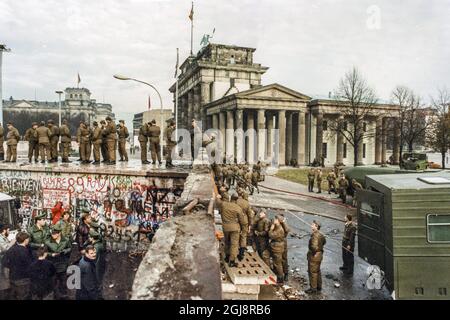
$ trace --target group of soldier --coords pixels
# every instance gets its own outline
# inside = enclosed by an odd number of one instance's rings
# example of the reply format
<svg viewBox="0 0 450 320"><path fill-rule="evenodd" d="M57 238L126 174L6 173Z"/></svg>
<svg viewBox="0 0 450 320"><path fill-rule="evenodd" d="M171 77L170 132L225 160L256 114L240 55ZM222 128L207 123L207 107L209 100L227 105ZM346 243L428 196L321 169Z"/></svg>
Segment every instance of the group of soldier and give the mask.
<svg viewBox="0 0 450 320"><path fill-rule="evenodd" d="M220 164L212 163L212 169L215 176L215 180L219 189L222 188L231 189L229 188L235 187L238 189L248 190L251 196L253 194L255 189L258 190L258 183L263 180L264 175L262 173L263 168L264 164L259 161L255 165L254 163L252 169L248 163L243 163L239 164L235 163L228 164L226 163Z"/></svg>
<svg viewBox="0 0 450 320"><path fill-rule="evenodd" d="M120 119L118 127L110 117L106 117L106 119L99 122L94 121L91 128L86 122L81 121L76 133L76 140L79 146L80 162L84 164L91 164L98 165L102 162L108 165L116 165L116 156L117 150L121 161L127 162L129 158L126 148L126 142L130 135L124 121ZM66 118L59 128L52 120L48 120L47 124L43 121L39 123L33 122L31 127L27 129L23 138L28 144L28 160L43 163L57 163L60 155L63 163L70 163L70 159L72 136ZM142 164L156 164L156 160L161 164L160 144L161 128L153 120L140 127L138 140L140 144ZM17 146L22 137L18 131L11 122L7 124L6 143L7 147L6 158L4 156L4 130L0 124L0 160L13 163L17 161ZM172 134L175 130L175 124L174 120L169 120L165 133L167 149L166 155L167 167L173 167L172 160L172 151L177 143L172 138ZM147 161L147 153L150 148L152 162ZM93 154L93 161L90 160Z"/></svg>
<svg viewBox="0 0 450 320"><path fill-rule="evenodd" d="M36 214L33 219L34 223L27 232L21 231L16 235L15 241L9 243L8 239L9 226L1 226L4 243L1 254L1 271L8 270L7 275L2 282L9 284L0 291L2 299L25 300L32 299L39 300L51 298L52 294L55 300L63 300L68 299L67 282L67 271L73 252L77 258L81 256L75 263L80 268L81 278L81 287L76 290L76 300L93 300L102 299L102 283L106 267L105 253L106 249L106 244L99 224L90 213L85 212L76 230L71 221L71 215L69 211L62 211L59 219L54 219L48 225L46 212ZM73 251L73 245L76 241L79 251Z"/></svg>
<svg viewBox="0 0 450 320"><path fill-rule="evenodd" d="M339 166L335 166L334 169L329 171L326 178L328 185L328 194L334 193L338 194L343 203L346 204L348 191L350 184L347 178ZM308 192L314 192L314 185L316 184L318 190L317 193L322 193L322 188L323 174L322 169L318 168L316 169L310 168L307 175L308 181ZM354 193L357 190L363 189L362 185L354 179L351 180L351 186ZM356 206L356 198L357 197L353 196L353 206Z"/></svg>

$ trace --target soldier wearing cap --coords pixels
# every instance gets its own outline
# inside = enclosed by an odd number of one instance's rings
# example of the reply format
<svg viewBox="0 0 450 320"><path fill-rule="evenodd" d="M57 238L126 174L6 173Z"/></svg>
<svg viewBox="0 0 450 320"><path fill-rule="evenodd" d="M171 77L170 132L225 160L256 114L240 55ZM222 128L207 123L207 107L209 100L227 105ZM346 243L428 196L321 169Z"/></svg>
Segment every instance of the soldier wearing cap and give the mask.
<svg viewBox="0 0 450 320"><path fill-rule="evenodd" d="M102 141L101 146L101 153L103 161L101 161L105 163L109 161L108 157L108 153L107 146L106 137L104 133L103 134L105 127L106 129L106 122L105 120L101 120L100 122L101 134Z"/></svg>
<svg viewBox="0 0 450 320"><path fill-rule="evenodd" d="M62 162L65 163L72 163L70 162L69 157L71 149L71 144L72 138L70 132L70 130L68 124L68 120L64 119L60 128L59 127L59 131L61 138L61 142L60 142L62 153Z"/></svg>
<svg viewBox="0 0 450 320"><path fill-rule="evenodd" d="M243 212L243 219L241 224L240 222L240 236L239 241L240 243L238 259L241 261L242 260L247 249L248 236L250 231L251 224L252 226L254 213L250 206L249 202L245 198L246 193L242 190L238 190L238 199L236 202L241 208Z"/></svg>
<svg viewBox="0 0 450 320"><path fill-rule="evenodd" d="M88 127L83 121L82 123L80 123L78 142L80 147L80 152L81 162L82 164L86 164L90 163L91 149L91 131Z"/></svg>
<svg viewBox="0 0 450 320"><path fill-rule="evenodd" d="M62 237L62 230L61 225L57 224L51 227L51 237L45 241L45 245L48 251L48 258L54 265L56 270L55 285L54 291L56 300L67 299L66 273L72 248L70 239Z"/></svg>
<svg viewBox="0 0 450 320"><path fill-rule="evenodd" d="M282 256L282 263L284 275L284 281L287 282L288 280L289 269L288 262L288 253L287 238L289 234L290 230L290 229L287 223L286 218L282 212L280 215L279 213L279 220L282 227L284 231L285 235L284 241L285 249Z"/></svg>
<svg viewBox="0 0 450 320"><path fill-rule="evenodd" d="M55 125L53 120L48 120L47 125L51 132L50 138L51 160L48 162L58 162L58 148L59 136L60 132L59 131L59 127Z"/></svg>
<svg viewBox="0 0 450 320"><path fill-rule="evenodd" d="M320 232L321 224L317 221L313 221L311 228L312 232L308 247L309 249L307 254L308 266L308 272L310 285L310 289L304 291L309 294L314 294L322 290L322 283L321 272L320 268L323 257L323 249L326 242L324 235Z"/></svg>
<svg viewBox="0 0 450 320"><path fill-rule="evenodd" d="M45 163L46 158L49 162L51 159L50 141L51 131L45 125L45 121L41 121L39 127L36 129L38 137L39 149L40 156L41 160L41 163Z"/></svg>
<svg viewBox="0 0 450 320"><path fill-rule="evenodd" d="M230 267L237 267L236 259L238 254L239 246L239 237L241 229L240 226L244 224L244 214L242 208L236 203L238 199L238 194L231 194L231 202L223 201L220 195L217 196L217 202L221 216L222 220L222 224L224 236L225 246L225 261L228 262Z"/></svg>
<svg viewBox="0 0 450 320"><path fill-rule="evenodd" d="M122 162L124 161L128 161L128 156L126 148L126 141L129 136L129 133L124 120L119 120L119 127L117 130L119 145L119 152L120 160L118 160Z"/></svg>
<svg viewBox="0 0 450 320"><path fill-rule="evenodd" d="M156 120L153 119L150 124L151 124L148 130L148 134L149 138L151 153L153 164L156 164L156 160L157 158L160 165L162 164L160 150L161 146L160 145L160 139L161 131L160 127L156 125Z"/></svg>
<svg viewBox="0 0 450 320"><path fill-rule="evenodd" d="M20 135L18 131L13 125L10 121L7 125L8 129L7 138L7 157L5 161L6 162L16 162L17 158L17 146L18 142L20 139Z"/></svg>
<svg viewBox="0 0 450 320"><path fill-rule="evenodd" d="M93 164L95 165L99 165L100 163L100 157L102 142L102 129L97 125L99 124L95 121L94 120L93 125L92 141L93 147L94 160Z"/></svg>
<svg viewBox="0 0 450 320"><path fill-rule="evenodd" d="M171 168L169 167L173 167L172 160L172 151L178 143L172 139L173 134L175 131L175 121L171 120L170 120L166 129L166 134L165 132L167 150L166 159L166 167Z"/></svg>
<svg viewBox="0 0 450 320"><path fill-rule="evenodd" d="M3 147L4 141L4 129L1 123L0 124L0 160L3 161L4 159L4 145Z"/></svg>
<svg viewBox="0 0 450 320"><path fill-rule="evenodd" d="M103 133L105 136L107 145L108 157L108 162L105 164L111 165L115 165L116 163L117 138L116 127L115 123L114 122L110 116L106 117L106 126L103 131Z"/></svg>
<svg viewBox="0 0 450 320"><path fill-rule="evenodd" d="M139 134L138 139L140 144L141 154L141 160L142 164L149 164L151 163L147 160L148 144L148 135L149 123L144 123L141 127L139 131Z"/></svg>
<svg viewBox="0 0 450 320"><path fill-rule="evenodd" d="M25 141L28 141L28 159L31 164L32 160L33 155L34 157L35 162L38 162L39 154L39 150L38 137L36 129L37 129L38 125L36 122L32 122L32 127L26 130L24 138Z"/></svg>
<svg viewBox="0 0 450 320"><path fill-rule="evenodd" d="M71 214L69 210L65 210L63 213L62 217L57 224L61 227L62 233L62 237L70 239L72 239L73 235L73 226L71 222Z"/></svg>
<svg viewBox="0 0 450 320"><path fill-rule="evenodd" d="M261 210L258 215L253 224L252 230L254 230L256 248L260 256L266 264L266 265L270 267L270 261L269 240L268 233L271 225L270 220L266 216L266 212L263 210Z"/></svg>
<svg viewBox="0 0 450 320"><path fill-rule="evenodd" d="M281 216L277 215L274 219L272 224L270 227L268 234L270 241L270 247L271 255L273 263L273 270L277 277L277 283L281 284L284 282L283 259L283 255L286 248L284 243L285 237L285 232L281 224Z"/></svg>
<svg viewBox="0 0 450 320"><path fill-rule="evenodd" d="M34 218L34 225L29 228L28 232L30 236L30 248L35 252L40 247L44 247L45 242L50 236L50 231L46 223L47 216L46 212L38 213Z"/></svg>

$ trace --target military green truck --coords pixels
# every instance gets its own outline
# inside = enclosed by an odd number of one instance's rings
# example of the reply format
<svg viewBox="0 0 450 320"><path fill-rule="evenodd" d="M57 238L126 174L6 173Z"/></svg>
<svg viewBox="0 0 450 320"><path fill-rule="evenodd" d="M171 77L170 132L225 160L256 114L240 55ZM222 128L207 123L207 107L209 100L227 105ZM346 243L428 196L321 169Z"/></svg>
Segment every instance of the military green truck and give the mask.
<svg viewBox="0 0 450 320"><path fill-rule="evenodd" d="M400 161L400 167L401 169L410 170L416 170L416 171L429 169L428 168L428 159L426 154L422 153L403 153L402 157L402 161Z"/></svg>
<svg viewBox="0 0 450 320"><path fill-rule="evenodd" d="M442 172L433 173L424 173L389 175L370 175L366 177L365 185L366 189L357 191L358 241L358 255L372 265L377 265L384 271L386 287L392 292L395 299L435 299L450 300L450 172Z"/></svg>

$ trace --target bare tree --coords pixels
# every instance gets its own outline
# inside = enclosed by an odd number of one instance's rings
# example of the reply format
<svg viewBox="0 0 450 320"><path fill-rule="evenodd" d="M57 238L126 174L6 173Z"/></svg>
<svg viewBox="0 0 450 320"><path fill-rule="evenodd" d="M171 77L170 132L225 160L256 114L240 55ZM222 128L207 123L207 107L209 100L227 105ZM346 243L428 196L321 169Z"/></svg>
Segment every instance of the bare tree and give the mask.
<svg viewBox="0 0 450 320"><path fill-rule="evenodd" d="M369 117L375 116L374 107L378 100L374 91L367 83L357 68L353 67L340 81L339 85L334 94L336 100L340 103L341 119L337 119L330 121L329 125L331 130L343 136L346 141L352 146L354 154L354 166L359 166L358 155L365 139L375 136L375 130L369 128L366 124Z"/></svg>
<svg viewBox="0 0 450 320"><path fill-rule="evenodd" d="M400 135L399 139L400 145L400 160L402 162L404 146L408 145L408 152L412 152L414 144L424 140L425 134L430 125L430 121L426 121L426 111L423 107L421 98L410 89L404 86L397 86L392 93L392 103L399 106L398 112L395 116L395 120L393 124L396 130Z"/></svg>
<svg viewBox="0 0 450 320"><path fill-rule="evenodd" d="M432 124L428 134L427 139L428 145L437 151L441 153L442 161L442 168L446 169L445 168L445 156L447 152L450 147L450 115L449 111L450 105L450 92L445 88L443 89L439 89L436 97L432 97L432 103L434 111Z"/></svg>

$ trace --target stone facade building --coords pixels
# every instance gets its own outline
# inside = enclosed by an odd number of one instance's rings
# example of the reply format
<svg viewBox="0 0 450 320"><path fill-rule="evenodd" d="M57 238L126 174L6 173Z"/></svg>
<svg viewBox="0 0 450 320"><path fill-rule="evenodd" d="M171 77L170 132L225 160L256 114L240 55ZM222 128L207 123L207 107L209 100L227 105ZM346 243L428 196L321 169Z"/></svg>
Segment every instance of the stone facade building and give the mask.
<svg viewBox="0 0 450 320"><path fill-rule="evenodd" d="M67 88L64 93L61 104L61 111L62 119L68 119L72 134L75 135L75 131L81 120L85 121L91 125L94 121L99 121L105 119L108 115L114 119L115 115L112 111L112 104L97 103L95 99L91 99L91 92L85 88ZM8 121L12 121L21 134L24 134L25 130L30 127L32 122L46 121L51 119L58 123L59 119L59 102L36 101L22 100L16 100L11 97L9 100L3 101L4 111L4 126Z"/></svg>
<svg viewBox="0 0 450 320"><path fill-rule="evenodd" d="M189 57L180 67L181 73L178 79L178 113L179 127L188 128L191 119L201 120L203 129L214 129L219 133L219 151L229 159L235 158L240 162L245 160L251 163L261 160L279 165L289 164L294 158L300 165L309 164L323 155L326 166L336 163L353 164L353 149L343 136L328 128L327 123L341 117L343 108L342 101L316 99L276 83L262 86L261 77L269 68L253 62L253 55L256 49L218 44L209 44L195 56ZM382 163L386 161L386 143L389 124L397 110L397 106L377 103L374 107L373 116L368 116L365 120L364 129L373 131L373 137L367 137L359 147L358 163L363 164ZM394 134L394 161L398 163L398 135ZM174 84L169 90L175 95L176 84Z"/></svg>

